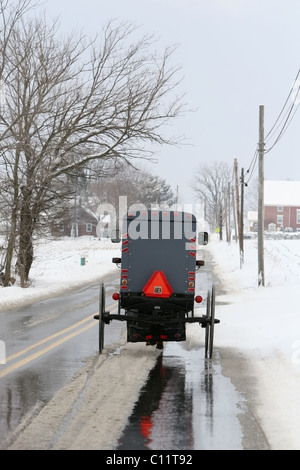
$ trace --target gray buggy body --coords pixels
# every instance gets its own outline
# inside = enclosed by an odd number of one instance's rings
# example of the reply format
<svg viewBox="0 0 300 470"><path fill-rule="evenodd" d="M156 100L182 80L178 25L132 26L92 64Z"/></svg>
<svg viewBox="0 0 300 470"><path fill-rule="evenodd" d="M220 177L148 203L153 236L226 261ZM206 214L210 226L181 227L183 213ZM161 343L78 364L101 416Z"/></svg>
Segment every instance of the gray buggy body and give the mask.
<svg viewBox="0 0 300 470"><path fill-rule="evenodd" d="M138 213L128 214L123 228L120 296L120 307L126 309L128 314L135 319L139 316L140 320L153 320L151 324L139 321L139 325L134 321L128 323L128 341L149 341L155 342L161 340L185 340L185 329L180 320L189 312L193 312L195 285L196 251L196 218L192 214L176 211L142 211ZM164 324L158 322L164 318ZM176 321L176 327L171 320Z"/></svg>
<svg viewBox="0 0 300 470"><path fill-rule="evenodd" d="M113 258L113 262L120 268L120 292L114 294L113 298L118 301L118 314L111 314L105 311L103 304L103 286L98 317L101 321L100 350L103 346L103 333L104 325L115 319L127 322L127 342L144 342L148 344L160 344L165 341L186 341L186 323L196 322L206 329L206 337L212 325L219 321L214 319L214 293L208 295L205 315L194 317L194 303L203 301L201 296L195 296L196 280L196 270L205 263L196 259L197 251L197 240L204 240L202 244L206 244L208 239L206 231L201 237L197 232L197 223L196 218L193 214L181 211L157 210L141 210L127 213L123 222L121 244L121 258ZM210 339L206 338L206 350Z"/></svg>
<svg viewBox="0 0 300 470"><path fill-rule="evenodd" d="M142 296L144 287L152 274L157 271L163 272L167 278L172 289L171 298L180 295L193 295L193 290L189 288L189 272L195 274L196 260L196 218L191 214L180 212L149 211L140 213L136 216L129 213L123 232L122 247L122 261L121 268L129 273L126 291L129 295L136 293ZM160 294L153 292L154 296Z"/></svg>

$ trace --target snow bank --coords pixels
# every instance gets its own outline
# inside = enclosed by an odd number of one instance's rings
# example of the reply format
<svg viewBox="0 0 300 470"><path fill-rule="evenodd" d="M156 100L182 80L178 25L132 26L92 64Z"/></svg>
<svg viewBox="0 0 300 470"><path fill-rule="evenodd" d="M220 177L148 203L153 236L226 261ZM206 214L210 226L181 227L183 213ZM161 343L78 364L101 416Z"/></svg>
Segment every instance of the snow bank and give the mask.
<svg viewBox="0 0 300 470"><path fill-rule="evenodd" d="M112 262L112 257L116 256L120 256L120 244L114 244L108 239L100 239L88 236L76 238L65 237L60 239L42 240L38 243L35 249L35 256L30 275L30 279L29 286L24 289L16 285L6 288L0 288L0 312L10 308L14 308L35 301L40 301L53 296L62 294L68 291L98 280L104 275L115 270L115 266Z"/></svg>
<svg viewBox="0 0 300 470"><path fill-rule="evenodd" d="M296 240L265 240L265 287L257 287L257 268L258 264L257 245L256 240L245 240L244 249L244 263L241 270L238 246L234 243L230 245L224 242L212 242L208 248L213 256L217 270L227 290L226 294L217 297L217 316L222 322L215 330L215 345L219 348L233 348L236 354L243 354L251 366L253 375L257 380L256 389L259 397L254 410L261 423L272 449L296 450L300 448L300 321L298 302L298 291L300 283L300 242Z"/></svg>
<svg viewBox="0 0 300 470"><path fill-rule="evenodd" d="M278 349L293 363L295 356L294 351L295 345L300 339L300 318L297 297L300 280L300 244L298 240L265 240L265 287L258 287L257 274L258 269L257 240L245 240L244 249L244 262L241 269L238 246L234 243L230 245L224 242L212 242L207 248L212 254L218 274L226 288L226 293L218 296L217 300L219 304L218 310L222 323L222 327L216 329L216 334L220 334L219 341L226 346L232 346L252 351L258 348L261 352L270 353ZM225 333L226 326L233 330Z"/></svg>

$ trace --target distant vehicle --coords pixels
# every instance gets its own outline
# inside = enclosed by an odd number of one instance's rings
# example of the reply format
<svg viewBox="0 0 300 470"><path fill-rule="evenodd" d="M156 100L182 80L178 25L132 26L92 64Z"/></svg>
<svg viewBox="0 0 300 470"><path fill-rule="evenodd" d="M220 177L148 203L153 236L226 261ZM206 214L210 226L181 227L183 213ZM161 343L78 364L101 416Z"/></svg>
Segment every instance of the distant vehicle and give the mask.
<svg viewBox="0 0 300 470"><path fill-rule="evenodd" d="M113 258L113 262L120 268L120 290L113 294L113 299L118 302L118 314L112 314L105 309L105 287L101 282L100 289L99 314L94 317L99 320L99 350L101 354L104 343L104 326L113 320L126 321L127 325L127 342L142 342L162 348L165 341L186 341L186 323L199 323L205 330L205 357L212 358L213 348L214 324L219 322L215 317L215 290L213 285L207 294L205 313L199 317L194 317L194 305L203 301L202 297L196 294L196 271L204 264L204 260L196 260L197 244L205 245L209 242L207 232L198 233L195 215L186 212L176 211L148 211L127 212L123 226L123 235L121 240L118 235L113 241L121 241L121 257Z"/></svg>

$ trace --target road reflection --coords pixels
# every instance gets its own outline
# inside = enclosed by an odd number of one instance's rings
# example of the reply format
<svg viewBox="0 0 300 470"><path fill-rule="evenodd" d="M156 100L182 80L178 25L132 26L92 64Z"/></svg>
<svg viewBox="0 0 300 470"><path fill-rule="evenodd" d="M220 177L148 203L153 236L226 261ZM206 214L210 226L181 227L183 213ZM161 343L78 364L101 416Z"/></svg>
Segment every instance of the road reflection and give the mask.
<svg viewBox="0 0 300 470"><path fill-rule="evenodd" d="M153 425L153 419L152 417L155 411L158 410L164 391L172 375L172 369L163 365L163 355L160 355L155 366L150 372L148 380L142 389L137 403L121 438L118 445L118 449L133 449L137 450L142 449L148 449L152 441L151 437Z"/></svg>
<svg viewBox="0 0 300 470"><path fill-rule="evenodd" d="M46 397L46 392L44 388L45 397L42 396L43 384L39 375L34 373L24 373L16 377L13 382L3 379L2 378L1 389L0 417L1 429L1 441L6 436L8 432L14 430L20 421L20 414L22 414L22 410L28 410L37 407L43 403L42 399Z"/></svg>
<svg viewBox="0 0 300 470"><path fill-rule="evenodd" d="M242 449L242 434L238 418L240 398L234 389L230 381L222 376L220 367L217 360L211 361L203 358L203 351L194 349L189 351L177 343L167 345L166 349L159 358L155 367L151 372L147 382L141 391L139 398L115 450L184 450L207 449Z"/></svg>

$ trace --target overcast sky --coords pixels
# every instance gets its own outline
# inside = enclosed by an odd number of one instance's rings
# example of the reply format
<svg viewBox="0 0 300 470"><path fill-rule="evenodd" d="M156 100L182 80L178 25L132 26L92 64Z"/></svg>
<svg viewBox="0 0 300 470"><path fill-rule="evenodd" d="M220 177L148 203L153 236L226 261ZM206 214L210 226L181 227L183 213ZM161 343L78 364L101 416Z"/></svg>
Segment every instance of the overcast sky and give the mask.
<svg viewBox="0 0 300 470"><path fill-rule="evenodd" d="M189 106L197 110L178 119L174 124L174 134L184 135L191 145L183 148L162 147L157 156L160 162L150 168L166 180L175 191L179 186L179 195L185 203L194 202L193 193L190 188L194 173L201 163L224 161L233 166L234 158L238 159L239 169L244 168L246 177L258 144L259 106L265 105L265 136L275 123L289 94L300 67L300 0L100 0L45 0L44 7L50 16L59 16L62 29L78 27L93 37L111 19L125 19L140 27L141 33L154 33L162 47L175 44L179 46L173 58L174 64L181 65L184 78L182 85ZM281 139L265 157L265 179L300 180L300 109L293 116ZM283 114L273 135L266 142L266 148L271 148L282 128L287 114ZM292 101L291 96L285 109L287 113ZM250 184L258 173L256 165ZM296 84L300 85L300 75Z"/></svg>

